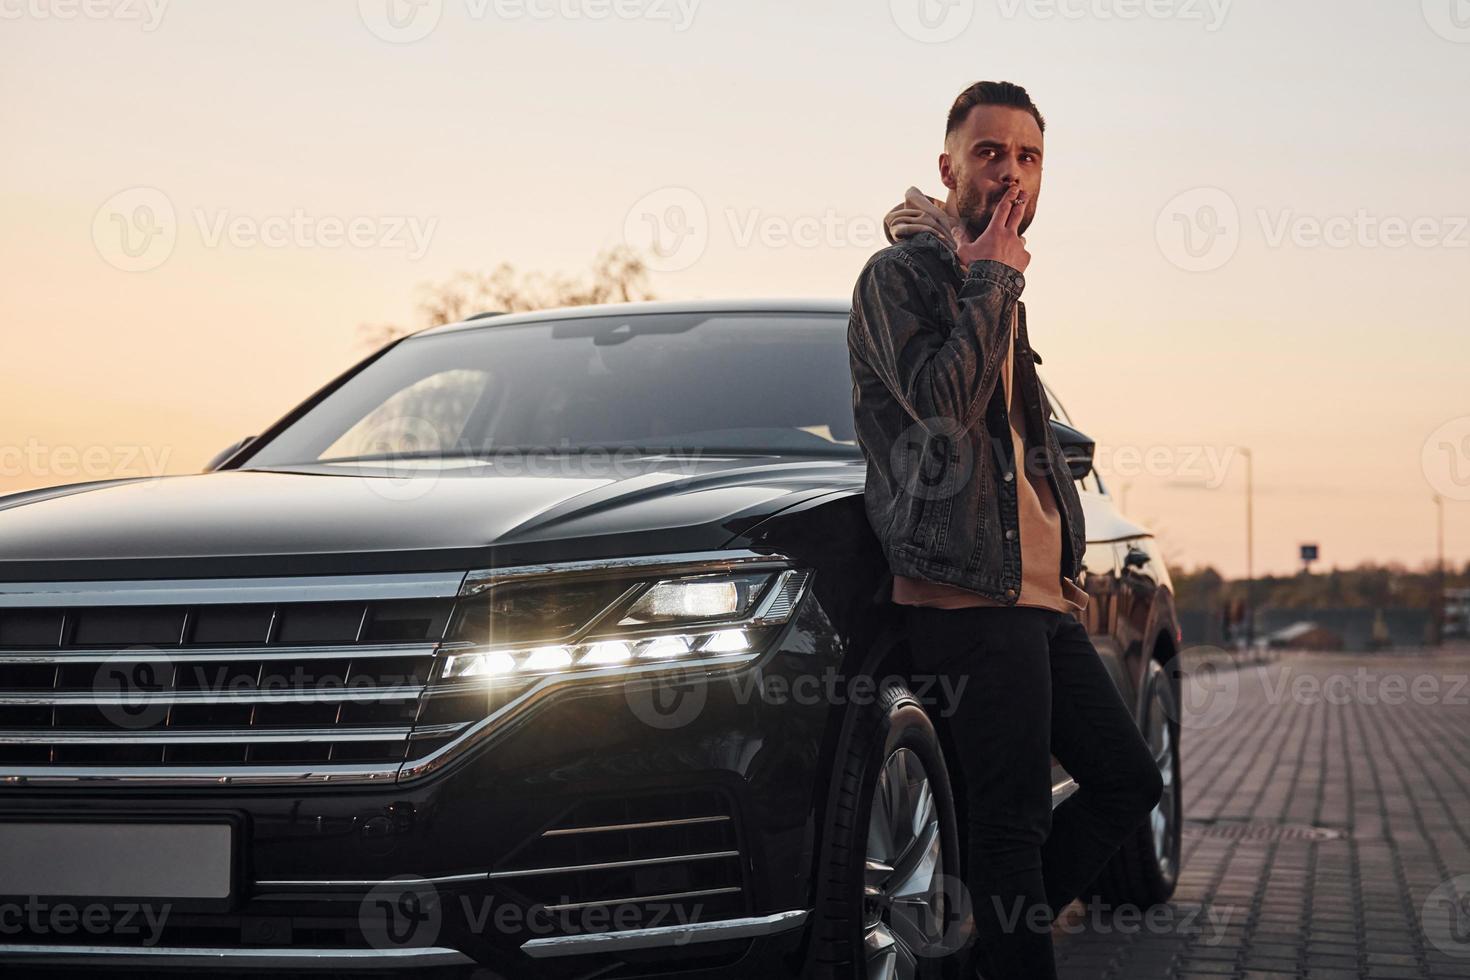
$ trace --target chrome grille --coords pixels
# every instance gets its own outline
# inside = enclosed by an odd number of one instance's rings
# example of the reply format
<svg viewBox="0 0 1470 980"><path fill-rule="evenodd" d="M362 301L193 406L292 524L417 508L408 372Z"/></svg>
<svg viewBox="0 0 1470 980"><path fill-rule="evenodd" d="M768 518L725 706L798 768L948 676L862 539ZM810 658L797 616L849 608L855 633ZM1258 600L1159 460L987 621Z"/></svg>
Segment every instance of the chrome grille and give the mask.
<svg viewBox="0 0 1470 980"><path fill-rule="evenodd" d="M392 779L406 758L425 685L452 615L462 575L149 583L90 583L0 587L0 781L49 781L93 777L196 776L213 781L292 778L323 779ZM421 737L450 739L466 726L462 723L419 727Z"/></svg>
<svg viewBox="0 0 1470 980"><path fill-rule="evenodd" d="M769 577L743 619L709 620L701 629L736 627L737 649L682 645L707 670L737 670L761 655L801 601L812 573L789 569L789 557L745 551L720 551L522 566L475 573L250 579L20 584L0 583L0 784L53 785L115 780L149 784L196 784L413 781L437 773L505 729L518 712L530 711L574 679L533 673L468 684L442 676L450 657L478 656L522 630L580 640L604 613L619 609L662 576L761 573ZM581 670L575 681L608 685L681 667L662 650L642 661ZM537 581L542 588L521 600L509 585ZM628 633L633 641L675 627L640 627Z"/></svg>

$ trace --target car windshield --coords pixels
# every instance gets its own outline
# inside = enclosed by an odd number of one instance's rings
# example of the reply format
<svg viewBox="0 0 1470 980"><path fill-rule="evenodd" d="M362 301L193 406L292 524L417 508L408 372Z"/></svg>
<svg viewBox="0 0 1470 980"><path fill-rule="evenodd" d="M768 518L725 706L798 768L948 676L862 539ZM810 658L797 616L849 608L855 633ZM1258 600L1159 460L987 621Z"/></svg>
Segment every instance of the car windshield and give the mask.
<svg viewBox="0 0 1470 980"><path fill-rule="evenodd" d="M758 313L660 313L586 317L480 327L419 336L401 343L356 374L255 452L246 465L251 468L420 456L470 457L515 451L581 452L596 449L654 452L785 453L859 456L854 430L845 316L832 314Z"/></svg>

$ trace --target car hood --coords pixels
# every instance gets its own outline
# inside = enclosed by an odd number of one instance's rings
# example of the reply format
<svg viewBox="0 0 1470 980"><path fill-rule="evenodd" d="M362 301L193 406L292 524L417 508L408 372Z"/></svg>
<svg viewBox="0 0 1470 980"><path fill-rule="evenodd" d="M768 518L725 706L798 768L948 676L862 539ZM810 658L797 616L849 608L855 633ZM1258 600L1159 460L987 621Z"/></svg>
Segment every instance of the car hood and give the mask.
<svg viewBox="0 0 1470 980"><path fill-rule="evenodd" d="M659 456L584 458L561 456L507 464L479 461L397 464L394 468L316 465L294 469L244 470L86 485L0 497L0 580L120 577L126 575L176 575L189 565L196 574L242 574L383 569L442 568L722 548L772 514L814 496L862 489L864 466L861 458Z"/></svg>

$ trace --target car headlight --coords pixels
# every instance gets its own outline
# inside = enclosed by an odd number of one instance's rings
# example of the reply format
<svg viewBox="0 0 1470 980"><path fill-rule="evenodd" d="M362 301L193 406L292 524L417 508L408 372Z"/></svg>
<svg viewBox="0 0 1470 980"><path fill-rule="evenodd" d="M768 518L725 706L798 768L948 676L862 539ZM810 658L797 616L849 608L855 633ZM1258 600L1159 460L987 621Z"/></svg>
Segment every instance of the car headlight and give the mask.
<svg viewBox="0 0 1470 980"><path fill-rule="evenodd" d="M550 676L603 676L665 665L730 664L757 658L792 615L812 574L783 562L766 562L763 566L711 572L686 569L629 574L628 570L584 573L568 578L549 576L491 582L461 600L461 609L433 679L436 688L510 684Z"/></svg>

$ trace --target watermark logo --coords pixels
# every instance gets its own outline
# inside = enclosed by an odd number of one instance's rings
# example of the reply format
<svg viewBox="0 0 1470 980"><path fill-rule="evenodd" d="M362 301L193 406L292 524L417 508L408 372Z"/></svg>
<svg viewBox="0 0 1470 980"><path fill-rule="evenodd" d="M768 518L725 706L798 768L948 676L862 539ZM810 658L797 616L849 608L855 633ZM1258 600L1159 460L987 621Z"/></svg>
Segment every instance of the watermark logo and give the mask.
<svg viewBox="0 0 1470 980"><path fill-rule="evenodd" d="M407 44L416 42L428 37L437 27L443 15L443 0L358 0L359 15L363 23L374 36L386 42L396 44Z"/></svg>
<svg viewBox="0 0 1470 980"><path fill-rule="evenodd" d="M123 445L108 446L100 445L80 446L67 444L53 445L31 438L21 445L0 445L0 477L42 479L56 484L113 478L142 477L156 478L165 475L172 452L170 447Z"/></svg>
<svg viewBox="0 0 1470 980"><path fill-rule="evenodd" d="M374 249L403 252L409 261L419 261L427 254L438 226L438 218L401 214L317 215L298 207L284 212L261 215L235 213L228 209L194 207L189 214L193 231L204 248L336 249ZM168 195L156 188L135 186L108 199L94 215L92 231L94 243L103 260L125 272L145 272L158 268L171 258L181 234L181 219Z"/></svg>
<svg viewBox="0 0 1470 980"><path fill-rule="evenodd" d="M931 959L947 957L962 950L973 938L975 924L971 892L958 876L942 873L931 878L912 875L906 880L871 881L867 899L874 906L867 914L886 918L886 925L907 951L919 959ZM937 841L930 845L937 851L939 845ZM878 873L870 870L870 877Z"/></svg>
<svg viewBox="0 0 1470 980"><path fill-rule="evenodd" d="M956 419L945 417L930 417L908 426L894 442L890 450L890 470L909 496L917 500L950 499L968 485L975 466L975 454L972 441Z"/></svg>
<svg viewBox="0 0 1470 980"><path fill-rule="evenodd" d="M1289 209L1273 214L1265 209L1258 209L1257 216L1266 245L1274 249L1289 245L1301 249L1399 249L1407 247L1422 249L1470 249L1470 216L1420 216L1412 218L1395 215L1376 215L1360 207L1354 213L1323 216L1301 214Z"/></svg>
<svg viewBox="0 0 1470 980"><path fill-rule="evenodd" d="M643 677L630 678L624 685L625 698L632 713L645 724L657 730L668 731L686 727L698 719L707 704L709 691L708 681L698 668L687 668Z"/></svg>
<svg viewBox="0 0 1470 980"><path fill-rule="evenodd" d="M16 21L23 20L70 22L80 20L137 23L143 32L151 33L160 26L171 0L0 0L0 20Z"/></svg>
<svg viewBox="0 0 1470 980"><path fill-rule="evenodd" d="M1456 959L1470 959L1470 874L1461 874L1443 882L1430 893L1420 911L1422 928L1427 939L1441 952Z"/></svg>
<svg viewBox="0 0 1470 980"><path fill-rule="evenodd" d="M625 243L632 248L647 255L646 264L651 271L666 273L682 271L691 267L700 260L708 246L710 235L709 215L703 200L692 190L682 187L665 187L654 191L639 199L629 210L625 218L623 233Z"/></svg>
<svg viewBox="0 0 1470 980"><path fill-rule="evenodd" d="M175 664L170 656L151 646L135 646L107 657L97 668L93 681L94 694L100 696L99 712L115 727L126 730L139 730L153 728L163 724L169 712Z"/></svg>
<svg viewBox="0 0 1470 980"><path fill-rule="evenodd" d="M94 216L92 231L94 244L102 258L114 267L126 272L145 272L158 268L171 257L177 242L178 232L177 214L169 197L157 188L139 186L120 191L104 202Z"/></svg>
<svg viewBox="0 0 1470 980"><path fill-rule="evenodd" d="M1171 697L1164 700L1165 712L1183 728L1201 730L1217 727L1229 719L1234 713L1240 698L1240 681L1235 662L1225 650L1207 645L1191 646L1185 655L1177 655L1164 665L1166 676L1179 675L1183 678L1177 705Z"/></svg>
<svg viewBox="0 0 1470 980"><path fill-rule="evenodd" d="M1156 223L1156 240L1165 258L1180 269L1191 272L1208 272L1221 268L1233 258L1241 241L1241 223L1239 209L1231 196L1220 188L1204 187L1183 192L1167 203L1158 216Z"/></svg>
<svg viewBox="0 0 1470 980"><path fill-rule="evenodd" d="M432 882L418 876L402 875L379 883L364 896L359 909L359 926L372 948L384 950L431 947L437 940L443 923L443 909L439 894Z"/></svg>
<svg viewBox="0 0 1470 980"><path fill-rule="evenodd" d="M404 415L386 418L371 425L360 440L355 441L350 452L356 461L345 465L350 470L355 470L372 493L393 501L419 500L435 488L444 469L447 443L434 423L422 417Z"/></svg>
<svg viewBox="0 0 1470 980"><path fill-rule="evenodd" d="M410 261L418 261L426 255L438 225L438 219L411 215L358 215L347 217L332 215L313 215L300 208L284 213L261 216L236 214L228 210L195 208L191 214L203 245L211 250L226 245L236 248L375 249L403 251Z"/></svg>
<svg viewBox="0 0 1470 980"><path fill-rule="evenodd" d="M66 902L45 901L36 896L30 896L24 901L0 901L0 937L76 936L80 935L111 938L136 937L143 948L152 948L159 944L172 910L171 903L158 905L128 902L95 902L83 905Z"/></svg>
<svg viewBox="0 0 1470 980"><path fill-rule="evenodd" d="M676 34L692 28L700 0L463 0L462 10L456 5L456 12L475 24L489 20L500 22L531 21L640 21L668 24ZM373 36L390 43L408 44L424 40L439 27L444 13L444 0L359 0L359 16Z"/></svg>
<svg viewBox="0 0 1470 980"><path fill-rule="evenodd" d="M1460 501L1470 500L1470 416L1460 416L1445 423L1431 433L1422 447L1421 460L1424 474L1432 487L1445 498Z"/></svg>
<svg viewBox="0 0 1470 980"><path fill-rule="evenodd" d="M1239 447L1231 445L1176 445L1098 444L1094 449L1093 471L1120 480L1143 476L1172 479L1176 484L1185 482L1208 489L1217 489L1223 485L1228 476Z"/></svg>
<svg viewBox="0 0 1470 980"><path fill-rule="evenodd" d="M1233 0L997 0L1001 15L1004 19L1015 19L1022 15L1041 21L1057 20L1134 21L1145 19L1158 21L1170 20L1203 24L1205 31L1212 33L1223 27Z"/></svg>
<svg viewBox="0 0 1470 980"><path fill-rule="evenodd" d="M891 16L896 26L907 36L922 43L942 43L955 39L967 29L973 20L975 12L975 0L890 0Z"/></svg>
<svg viewBox="0 0 1470 980"><path fill-rule="evenodd" d="M1266 702L1273 705L1288 703L1299 706L1325 704L1334 705L1395 706L1409 704L1424 706L1470 706L1470 674L1421 673L1412 675L1399 671L1378 672L1361 666L1352 671L1296 672L1289 664L1272 671L1257 666Z"/></svg>
<svg viewBox="0 0 1470 980"><path fill-rule="evenodd" d="M1421 0L1424 18L1432 30L1442 38L1457 43L1470 43L1470 0Z"/></svg>
<svg viewBox="0 0 1470 980"><path fill-rule="evenodd" d="M1470 215L1417 215L1378 214L1361 207L1349 213L1318 215L1301 213L1291 208L1281 209L1255 208L1251 216L1266 249L1399 250L1403 248L1470 251ZM1235 256L1243 237L1245 223L1233 197L1219 188L1198 188L1178 195L1163 208L1156 223L1156 239L1165 258L1180 269L1192 272L1211 272L1224 266Z"/></svg>

